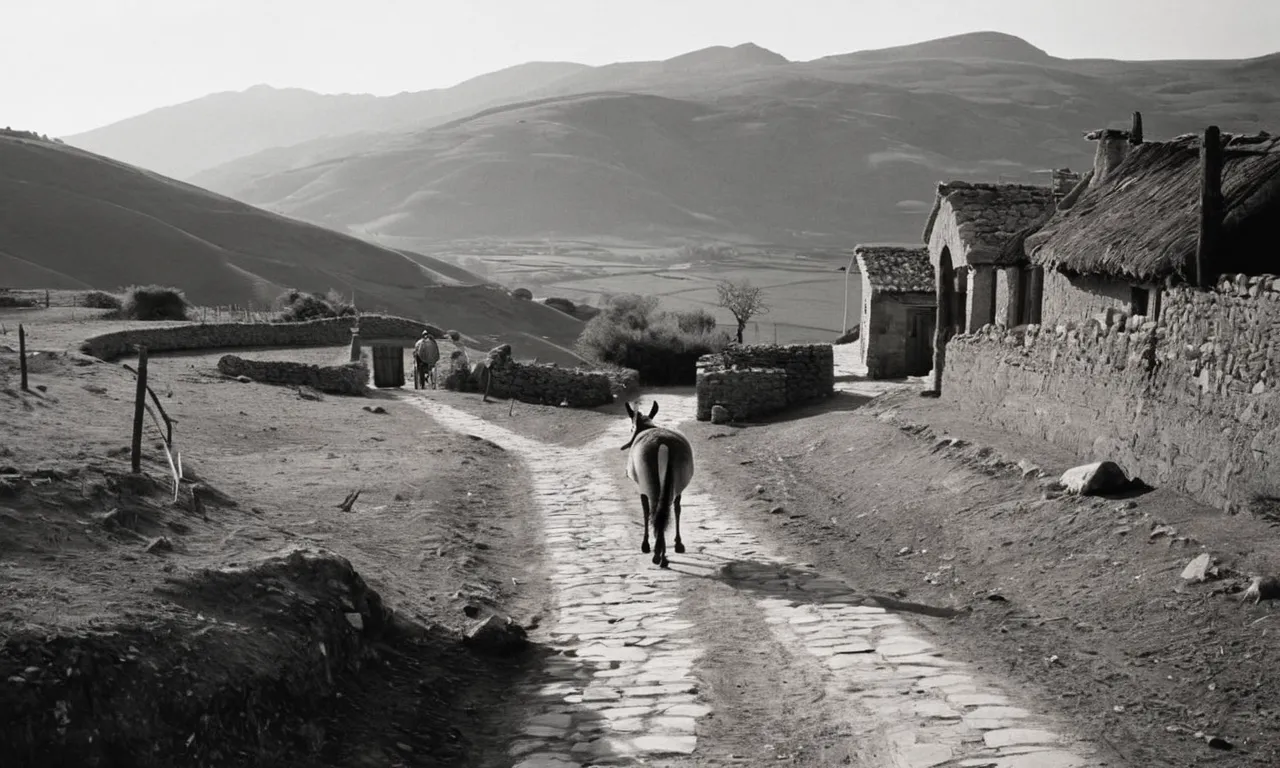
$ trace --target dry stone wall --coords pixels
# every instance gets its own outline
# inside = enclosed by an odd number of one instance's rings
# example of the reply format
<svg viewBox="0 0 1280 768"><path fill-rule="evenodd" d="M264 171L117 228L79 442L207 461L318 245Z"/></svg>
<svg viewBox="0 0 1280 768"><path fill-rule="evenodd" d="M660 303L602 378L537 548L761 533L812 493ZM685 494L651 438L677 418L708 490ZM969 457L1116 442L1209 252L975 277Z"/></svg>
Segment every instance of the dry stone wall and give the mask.
<svg viewBox="0 0 1280 768"><path fill-rule="evenodd" d="M594 407L614 402L613 385L611 378L602 371L561 368L555 364L529 364L516 362L511 356L511 345L501 345L490 352L486 362L477 367L469 384L478 391L484 391L487 383L489 394L501 398L510 398L534 404L557 405L564 403L571 407Z"/></svg>
<svg viewBox="0 0 1280 768"><path fill-rule="evenodd" d="M231 348L314 346L341 346L350 342L354 318L344 317L289 323L193 323L129 329L95 336L82 343L81 352L109 361L132 353L134 345L146 345L150 352ZM360 335L364 338L417 338L427 329L439 334L439 328L404 318L379 315L364 315L359 318Z"/></svg>
<svg viewBox="0 0 1280 768"><path fill-rule="evenodd" d="M308 386L323 392L339 394L362 395L367 392L369 370L362 361L339 366L320 366L290 362L248 360L232 355L225 355L218 361L218 370L225 375L233 377L244 377L262 383L298 386Z"/></svg>
<svg viewBox="0 0 1280 768"><path fill-rule="evenodd" d="M834 391L834 364L832 347L828 344L811 345L731 345L719 353L704 356L698 360L696 386L697 400L696 419L710 421L712 408L718 405L724 407L732 419L741 420L764 416L795 406L830 396Z"/></svg>
<svg viewBox="0 0 1280 768"><path fill-rule="evenodd" d="M948 344L941 396L961 409L1013 432L1041 438L1074 450L1084 460L1112 459L1150 483L1173 488L1222 508L1245 508L1280 497L1280 333L1280 278L1269 276L1228 276L1209 292L1183 287L1165 291L1159 323L1106 310L1082 323L1020 327L1007 332L988 327L979 333L956 337Z"/></svg>

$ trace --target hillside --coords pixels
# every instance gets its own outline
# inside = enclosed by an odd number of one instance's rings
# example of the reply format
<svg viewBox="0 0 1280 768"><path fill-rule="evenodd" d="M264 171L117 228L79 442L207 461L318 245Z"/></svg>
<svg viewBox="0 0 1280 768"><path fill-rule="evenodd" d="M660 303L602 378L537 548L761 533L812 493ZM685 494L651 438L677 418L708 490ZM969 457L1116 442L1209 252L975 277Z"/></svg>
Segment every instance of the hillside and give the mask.
<svg viewBox="0 0 1280 768"><path fill-rule="evenodd" d="M400 252L265 211L156 174L70 147L39 140L0 137L0 252L0 285L12 288L94 288L112 290L125 285L152 282L181 286L193 302L207 305L256 303L263 307L286 288L354 293L359 307L369 310L381 309L451 327L478 338L534 334L551 343L529 342L528 354L574 361L556 351L571 344L581 329L581 323L541 304L517 300L467 271L424 255Z"/></svg>
<svg viewBox="0 0 1280 768"><path fill-rule="evenodd" d="M527 99L419 129L329 138L243 159L200 174L200 181L223 193L335 229L408 238L420 243L480 237L612 237L656 242L687 237L837 246L853 240L915 240L936 181L955 177L1044 183L1046 168L1089 166L1093 149L1080 135L1099 126L1125 125L1132 110L1142 110L1149 135L1157 137L1198 130L1211 121L1238 131L1280 126L1280 57L1244 61L1140 62L1059 59L1014 36L986 32L796 63L753 45L705 49L661 62L632 62L580 69L528 93Z"/></svg>
<svg viewBox="0 0 1280 768"><path fill-rule="evenodd" d="M223 92L162 108L63 139L72 145L177 178L187 180L200 171L265 150L355 133L384 131L458 117L492 104L502 103L582 69L584 65L556 62L534 62L475 77L453 87L379 97L368 94L320 94L297 88L275 88L261 84L240 92ZM176 136L184 137L180 143L172 140Z"/></svg>

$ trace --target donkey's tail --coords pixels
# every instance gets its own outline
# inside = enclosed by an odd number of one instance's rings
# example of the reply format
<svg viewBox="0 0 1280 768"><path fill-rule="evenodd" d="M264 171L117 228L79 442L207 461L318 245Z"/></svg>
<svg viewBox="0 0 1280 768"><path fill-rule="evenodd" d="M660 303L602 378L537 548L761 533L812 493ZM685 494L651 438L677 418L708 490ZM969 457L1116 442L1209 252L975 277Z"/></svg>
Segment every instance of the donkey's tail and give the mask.
<svg viewBox="0 0 1280 768"><path fill-rule="evenodd" d="M657 466L659 485L659 491L653 519L654 532L656 537L661 541L669 520L674 496L674 484L671 477L672 464L670 447L664 442L659 444L657 452Z"/></svg>

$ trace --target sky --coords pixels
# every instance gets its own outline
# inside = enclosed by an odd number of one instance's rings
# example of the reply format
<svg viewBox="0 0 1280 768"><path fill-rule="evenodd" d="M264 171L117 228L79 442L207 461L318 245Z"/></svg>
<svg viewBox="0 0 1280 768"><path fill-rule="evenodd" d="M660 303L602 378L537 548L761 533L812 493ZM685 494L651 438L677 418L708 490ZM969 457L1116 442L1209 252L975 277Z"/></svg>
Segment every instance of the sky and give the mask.
<svg viewBox="0 0 1280 768"><path fill-rule="evenodd" d="M215 92L244 89L260 83L322 92L390 94L450 86L474 76L532 60L603 64L618 61L663 59L703 47L753 42L795 60L904 44L973 31L993 30L1016 35L1060 58L1249 58L1280 51L1280 0L1132 0L484 0L13 0L0 15L0 124L62 137Z"/></svg>

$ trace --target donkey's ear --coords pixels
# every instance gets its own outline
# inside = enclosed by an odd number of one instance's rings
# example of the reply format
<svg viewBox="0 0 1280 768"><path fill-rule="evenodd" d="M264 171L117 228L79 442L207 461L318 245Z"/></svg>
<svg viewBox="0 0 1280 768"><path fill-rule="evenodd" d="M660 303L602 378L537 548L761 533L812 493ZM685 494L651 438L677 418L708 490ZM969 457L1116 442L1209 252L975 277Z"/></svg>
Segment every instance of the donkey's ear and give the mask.
<svg viewBox="0 0 1280 768"><path fill-rule="evenodd" d="M629 402L624 402L625 409L627 414L629 418L634 418L634 411L631 406Z"/></svg>
<svg viewBox="0 0 1280 768"><path fill-rule="evenodd" d="M647 417L651 419L658 413L659 407L659 403L655 400L652 405L651 409Z"/></svg>

